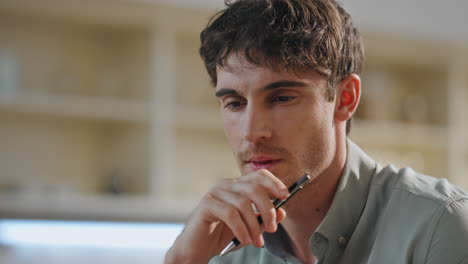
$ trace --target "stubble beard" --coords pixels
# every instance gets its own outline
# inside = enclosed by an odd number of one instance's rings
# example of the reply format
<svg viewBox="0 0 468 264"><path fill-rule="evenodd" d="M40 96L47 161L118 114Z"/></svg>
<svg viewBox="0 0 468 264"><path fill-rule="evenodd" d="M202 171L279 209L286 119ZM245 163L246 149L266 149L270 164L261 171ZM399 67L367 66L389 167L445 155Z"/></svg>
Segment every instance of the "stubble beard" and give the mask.
<svg viewBox="0 0 468 264"><path fill-rule="evenodd" d="M265 142L261 142L255 145L251 145L244 150L241 151L236 155L240 166L242 176L248 173L242 169L243 161L248 159L254 155L277 155L284 159L286 163L290 163L287 167L287 171L283 171L280 173L270 171L288 187L290 186L306 173L310 175L314 181L321 176L325 170L329 167L333 159L333 153L335 149L335 144L331 138L326 136L330 134L324 129L313 135L308 138L303 149L298 151L298 153L292 153L285 148L277 146L274 144ZM322 140L317 141L317 138L321 138Z"/></svg>
<svg viewBox="0 0 468 264"><path fill-rule="evenodd" d="M333 160L333 154L335 147L334 143L329 141L332 139L325 138L318 145L314 139L318 137L313 135L309 140L302 154L299 159L298 170L302 174L294 178L288 179L288 184L292 184L294 182L305 173L309 174L312 178L312 182L307 185L309 185L294 198L294 202L288 203L285 207L289 213L294 214L306 208L305 204L310 203L311 195L314 196L309 192L315 192L320 186L320 181L324 175L324 171L329 168ZM311 188L311 185L315 185L315 188ZM325 134L319 135L323 137L326 135Z"/></svg>

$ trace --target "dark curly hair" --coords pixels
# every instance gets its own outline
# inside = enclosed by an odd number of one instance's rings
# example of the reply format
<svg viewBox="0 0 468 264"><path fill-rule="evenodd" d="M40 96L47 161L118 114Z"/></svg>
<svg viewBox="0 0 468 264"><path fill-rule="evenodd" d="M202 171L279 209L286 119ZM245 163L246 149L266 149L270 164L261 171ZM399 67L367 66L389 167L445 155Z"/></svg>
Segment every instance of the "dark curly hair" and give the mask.
<svg viewBox="0 0 468 264"><path fill-rule="evenodd" d="M204 62L212 83L215 87L217 82L216 67L223 67L228 56L236 53L244 56L249 63L299 72L306 70L313 70L328 79L328 99L333 101L335 94L335 87L337 83L347 76L353 73L360 74L362 69L364 51L361 36L353 24L350 16L335 0L239 0L234 2L226 1L227 8L215 14L200 35L201 41L200 54ZM350 132L351 120L348 120L346 132Z"/></svg>

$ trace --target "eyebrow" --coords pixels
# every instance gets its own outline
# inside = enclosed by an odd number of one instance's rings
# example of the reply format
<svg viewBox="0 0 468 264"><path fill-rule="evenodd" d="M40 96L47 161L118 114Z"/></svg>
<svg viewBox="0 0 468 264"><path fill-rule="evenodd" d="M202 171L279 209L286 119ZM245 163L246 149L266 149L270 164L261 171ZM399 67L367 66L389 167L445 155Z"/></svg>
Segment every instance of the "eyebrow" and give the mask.
<svg viewBox="0 0 468 264"><path fill-rule="evenodd" d="M294 87L302 87L307 86L307 84L303 82L294 81L282 80L280 81L274 82L267 85L262 89L265 90L270 90L279 88Z"/></svg>
<svg viewBox="0 0 468 264"><path fill-rule="evenodd" d="M263 87L263 90L271 90L279 88L292 87L302 87L307 86L307 84L303 82L294 81L282 80L280 81L274 82L267 85ZM238 96L239 94L236 90L228 88L222 88L216 92L215 95L217 98L222 97L226 95L233 95Z"/></svg>
<svg viewBox="0 0 468 264"><path fill-rule="evenodd" d="M238 92L233 89L225 88L223 88L219 90L215 93L215 95L217 98L222 97L226 95L233 95L238 96L239 94Z"/></svg>

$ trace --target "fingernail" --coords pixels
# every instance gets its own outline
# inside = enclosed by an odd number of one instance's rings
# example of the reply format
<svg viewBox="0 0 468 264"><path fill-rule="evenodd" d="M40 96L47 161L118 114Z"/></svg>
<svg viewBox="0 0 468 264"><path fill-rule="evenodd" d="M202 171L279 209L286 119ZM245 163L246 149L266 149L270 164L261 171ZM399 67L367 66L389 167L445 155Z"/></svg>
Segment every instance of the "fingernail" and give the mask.
<svg viewBox="0 0 468 264"><path fill-rule="evenodd" d="M253 246L260 247L260 240L257 238L254 243L251 244L255 245Z"/></svg>

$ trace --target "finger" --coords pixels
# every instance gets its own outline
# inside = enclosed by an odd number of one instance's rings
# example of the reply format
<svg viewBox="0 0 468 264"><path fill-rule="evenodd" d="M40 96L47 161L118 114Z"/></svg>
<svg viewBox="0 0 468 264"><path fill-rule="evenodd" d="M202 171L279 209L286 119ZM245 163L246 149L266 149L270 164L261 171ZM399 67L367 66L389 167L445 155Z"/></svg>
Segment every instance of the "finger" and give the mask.
<svg viewBox="0 0 468 264"><path fill-rule="evenodd" d="M232 192L222 189L216 189L212 191L212 195L217 199L234 207L237 209L241 217L249 232L251 241L255 244L259 244L258 237L262 231L260 224L254 211L252 207L252 202L247 196Z"/></svg>
<svg viewBox="0 0 468 264"><path fill-rule="evenodd" d="M285 210L284 210L281 208L280 208L276 210L276 219L277 223L279 223L283 221L286 217L287 216Z"/></svg>
<svg viewBox="0 0 468 264"><path fill-rule="evenodd" d="M238 194L239 197L245 197L249 201L253 202L258 211L262 218L265 231L270 232L275 232L277 227L276 226L276 211L273 204L263 186L258 184L250 183L239 182L231 186L232 191ZM255 238L258 233L255 230L253 238ZM246 207L251 206L250 204L242 204ZM253 209L247 211L249 211L253 213Z"/></svg>
<svg viewBox="0 0 468 264"><path fill-rule="evenodd" d="M260 242L260 243L259 247L263 247L264 245L264 240L263 236L260 236L260 240L259 238Z"/></svg>
<svg viewBox="0 0 468 264"><path fill-rule="evenodd" d="M265 169L262 169L250 174L239 178L239 181L259 184L264 187L268 194L275 198L286 199L289 194L288 188L284 184L284 183L275 176L272 173Z"/></svg>
<svg viewBox="0 0 468 264"><path fill-rule="evenodd" d="M251 244L252 242L248 229L241 216L237 208L227 203L221 201L210 195L206 197L205 209L208 213L211 219L208 219L208 221L213 222L220 220L227 225L236 238L244 244Z"/></svg>
<svg viewBox="0 0 468 264"><path fill-rule="evenodd" d="M255 239L259 242L254 244L254 245L258 247L263 247L264 245L264 239L262 235L259 235L257 239Z"/></svg>

